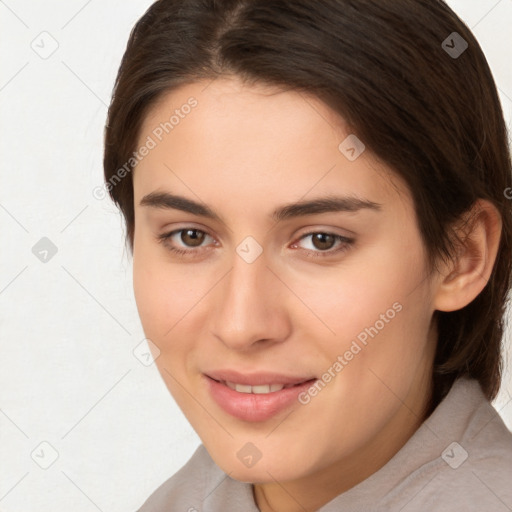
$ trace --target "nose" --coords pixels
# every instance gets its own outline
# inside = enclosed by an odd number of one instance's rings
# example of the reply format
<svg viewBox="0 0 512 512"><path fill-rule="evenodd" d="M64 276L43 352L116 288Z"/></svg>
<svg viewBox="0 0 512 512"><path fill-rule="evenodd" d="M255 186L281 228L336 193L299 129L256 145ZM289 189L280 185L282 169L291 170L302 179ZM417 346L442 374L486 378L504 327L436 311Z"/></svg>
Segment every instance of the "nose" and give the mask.
<svg viewBox="0 0 512 512"><path fill-rule="evenodd" d="M211 298L217 306L213 308L212 333L225 345L233 350L244 351L253 349L255 345L261 346L284 341L290 335L291 327L286 294L287 288L276 275L276 271L270 268L264 253L251 263L247 262L236 253L233 258L231 269L218 285L215 296Z"/></svg>

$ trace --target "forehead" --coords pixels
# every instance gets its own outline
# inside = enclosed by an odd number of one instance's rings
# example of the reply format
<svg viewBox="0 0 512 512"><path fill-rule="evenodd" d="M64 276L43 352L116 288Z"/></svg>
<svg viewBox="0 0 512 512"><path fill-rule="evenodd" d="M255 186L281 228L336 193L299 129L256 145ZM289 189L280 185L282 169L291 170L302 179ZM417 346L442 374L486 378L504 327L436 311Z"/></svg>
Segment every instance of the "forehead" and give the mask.
<svg viewBox="0 0 512 512"><path fill-rule="evenodd" d="M160 96L157 101L150 109L143 121L141 134L149 133L164 123L171 121L172 127L167 126L175 135L179 132L190 134L189 128L194 132L194 138L198 144L206 145L202 137L206 137L209 142L233 148L266 143L272 141L274 146L290 143L290 138L299 134L305 146L312 143L315 138L332 138L334 143L346 133L345 121L318 99L299 91L287 90L264 84L246 85L236 78L224 78L211 81L200 81L183 85ZM224 139L229 131L238 136L229 140ZM273 139L273 135L279 135L278 139Z"/></svg>
<svg viewBox="0 0 512 512"><path fill-rule="evenodd" d="M214 202L234 191L246 204L282 201L283 195L292 200L333 191L362 196L381 202L386 194L389 200L408 195L407 189L401 179L366 148L356 160L348 160L343 142L352 136L343 119L317 98L297 91L286 91L272 86L243 84L236 79L227 78L186 84L161 96L148 113L142 124L137 147L152 139L155 145L144 159L138 163L134 173L135 195L140 197L157 189L178 189L182 192L195 193L205 201L209 198Z"/></svg>

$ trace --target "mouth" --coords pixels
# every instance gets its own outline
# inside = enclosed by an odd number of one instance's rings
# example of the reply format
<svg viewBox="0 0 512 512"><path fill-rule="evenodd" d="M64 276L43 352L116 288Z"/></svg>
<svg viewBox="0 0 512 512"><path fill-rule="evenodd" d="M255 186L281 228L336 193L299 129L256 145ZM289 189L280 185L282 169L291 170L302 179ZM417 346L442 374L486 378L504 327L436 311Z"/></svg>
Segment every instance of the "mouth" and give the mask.
<svg viewBox="0 0 512 512"><path fill-rule="evenodd" d="M251 422L260 422L265 421L286 410L300 405L298 398L300 394L304 392L315 383L318 379L314 377L288 377L264 374L243 375L239 374L238 378L231 377L227 379L211 374L203 374L206 385L207 392L212 399L223 411L240 420Z"/></svg>

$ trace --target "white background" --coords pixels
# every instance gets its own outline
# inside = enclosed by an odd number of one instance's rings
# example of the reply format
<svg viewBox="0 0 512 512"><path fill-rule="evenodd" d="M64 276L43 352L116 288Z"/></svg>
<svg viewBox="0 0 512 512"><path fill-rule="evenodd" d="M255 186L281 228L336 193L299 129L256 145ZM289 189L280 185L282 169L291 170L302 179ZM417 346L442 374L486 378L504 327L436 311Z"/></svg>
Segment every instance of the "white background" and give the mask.
<svg viewBox="0 0 512 512"><path fill-rule="evenodd" d="M144 338L132 294L131 263L124 246L121 217L109 200L96 200L91 191L102 182L102 148L103 128L112 87L131 27L152 2L148 0L113 1L85 0L52 1L0 0L0 105L1 109L0 150L0 330L0 511L5 512L52 512L135 511L151 492L186 462L200 441L173 401L154 366L144 366L132 352ZM509 127L512 121L512 39L512 0L453 0L449 3L474 31L484 49L496 79ZM512 377L507 374L501 394L494 404L512 429ZM31 248L43 237L48 237L59 251L45 264L35 257ZM30 46L39 43L44 36L47 50L55 39L59 46L51 56L43 60ZM50 463L54 449L59 457L47 470L39 466Z"/></svg>

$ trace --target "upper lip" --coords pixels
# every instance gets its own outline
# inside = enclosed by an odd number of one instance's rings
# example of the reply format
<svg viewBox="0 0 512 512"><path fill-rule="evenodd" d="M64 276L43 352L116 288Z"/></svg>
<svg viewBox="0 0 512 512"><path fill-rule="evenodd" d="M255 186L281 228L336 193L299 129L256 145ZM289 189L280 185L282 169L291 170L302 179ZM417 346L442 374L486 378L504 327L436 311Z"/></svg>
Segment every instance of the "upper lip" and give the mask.
<svg viewBox="0 0 512 512"><path fill-rule="evenodd" d="M230 382L238 384L249 385L253 386L277 384L288 385L293 385L314 379L314 376L293 376L270 372L247 372L241 373L237 371L229 369L225 369L221 370L215 370L204 373L209 377L220 382Z"/></svg>

